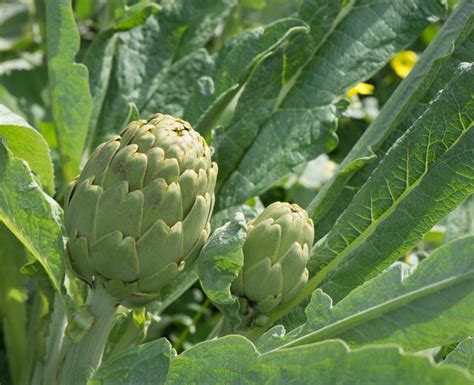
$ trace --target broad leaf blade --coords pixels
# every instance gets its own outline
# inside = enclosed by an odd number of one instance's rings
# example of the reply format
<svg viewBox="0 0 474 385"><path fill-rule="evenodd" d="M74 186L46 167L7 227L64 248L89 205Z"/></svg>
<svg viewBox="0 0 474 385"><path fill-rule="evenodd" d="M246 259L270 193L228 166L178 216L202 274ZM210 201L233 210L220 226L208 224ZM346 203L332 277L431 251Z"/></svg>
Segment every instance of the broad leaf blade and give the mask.
<svg viewBox="0 0 474 385"><path fill-rule="evenodd" d="M167 378L166 385L197 384L245 384L245 369L257 359L257 351L251 342L243 337L235 335L231 335L223 338L208 341L198 344L181 354L172 361L169 373Z"/></svg>
<svg viewBox="0 0 474 385"><path fill-rule="evenodd" d="M261 111L271 111L274 103L274 97L279 93L281 86L281 75L284 66L282 52L281 50L265 58L255 69L250 80L246 85L240 97L232 119L228 125L217 130L213 143L215 150L215 159L219 166L219 176L217 188L221 188L223 184L234 171L235 167L246 153L247 149L255 139L259 131L259 126L267 120L267 115ZM274 147L268 145L259 149L271 158ZM246 180L242 180L242 188Z"/></svg>
<svg viewBox="0 0 474 385"><path fill-rule="evenodd" d="M35 130L21 117L13 113L5 107L0 104L0 136L6 139L8 147L16 157L23 159L27 162L45 190L50 194L54 194L54 171L51 156L48 145L42 136Z"/></svg>
<svg viewBox="0 0 474 385"><path fill-rule="evenodd" d="M94 378L88 382L89 385L114 384L150 383L171 385L178 384L236 384L275 384L306 383L331 384L338 383L365 384L396 383L401 385L417 383L430 384L471 384L471 378L465 373L452 367L437 367L426 357L404 353L398 346L372 346L357 350L351 350L341 341L333 340L301 347L281 350L260 355L251 342L242 336L232 335L198 344L176 357L166 349L157 349L166 342L160 340L131 349L115 358L101 367ZM169 364L169 370L164 382L163 378ZM143 368L139 367L139 361L143 360ZM155 361L155 367L151 365L150 359ZM369 368L367 362L371 363Z"/></svg>
<svg viewBox="0 0 474 385"><path fill-rule="evenodd" d="M94 140L96 127L109 84L112 70L112 65L118 38L115 30L107 30L102 33L91 43L86 52L84 59L84 63L89 70L90 74L89 81L89 85L93 103L92 108L86 145L86 150L88 150L92 141Z"/></svg>
<svg viewBox="0 0 474 385"><path fill-rule="evenodd" d="M0 223L0 242L1 246L0 251L0 312L2 319L2 328L9 366L9 372L14 383L20 383L20 379L25 369L25 363L27 359L27 307L26 305L27 295L25 283L27 278L20 273L20 269L26 260L24 247L4 225Z"/></svg>
<svg viewBox="0 0 474 385"><path fill-rule="evenodd" d="M48 75L47 67L45 64L26 70L13 70L0 75L0 103L3 104L14 113L22 117L31 125L41 132L47 141L51 148L56 147L56 138L54 133L54 129L49 112Z"/></svg>
<svg viewBox="0 0 474 385"><path fill-rule="evenodd" d="M185 103L190 96L194 85L193 80L203 75L200 71L207 70L208 57L193 52L199 49L210 39L215 28L227 14L234 4L234 0L207 0L199 3L181 1L173 2L166 2L158 15L148 17L146 22L130 30L116 32L116 42L112 62L107 58L107 69L103 70L105 78L109 78L106 90L103 85L97 94L103 103L97 107L100 111L90 144L93 148L121 130L121 125L125 118L127 104L132 101L141 113L145 110L147 114L158 112L153 108L160 108L176 101L175 95L179 94L179 103ZM188 69L196 55L201 56L194 69L197 73L191 71L185 86L175 78L175 82L170 82L184 62L188 65ZM172 100L163 100L162 95L170 95ZM93 65L96 69L98 63L88 60L88 64Z"/></svg>
<svg viewBox="0 0 474 385"><path fill-rule="evenodd" d="M45 362L44 368L42 372L43 382L46 383L55 383L58 370L62 362L61 358L62 348L64 341L64 334L67 324L67 310L64 305L64 301L60 294L55 293L54 298L54 303L52 300L48 309L50 313L48 318L49 322L48 329L44 332L47 336L45 343L45 352L41 351L37 352ZM43 314L37 312L36 317L41 321L43 321ZM31 325L30 322L29 329L37 332L37 328ZM38 333L42 337L42 335Z"/></svg>
<svg viewBox="0 0 474 385"><path fill-rule="evenodd" d="M149 99L140 111L143 117L148 117L154 113L159 112L176 116L183 116L183 110L189 98L189 93L192 87L203 74L208 73L214 64L212 59L205 49L199 49L192 52L173 64L160 86L160 92L155 93L153 97Z"/></svg>
<svg viewBox="0 0 474 385"><path fill-rule="evenodd" d="M130 6L126 6L123 12L116 21L116 25L118 29L123 30L127 30L135 27L143 23L150 15L158 13L160 9L159 5L153 2L147 1L140 1Z"/></svg>
<svg viewBox="0 0 474 385"><path fill-rule="evenodd" d="M378 384L385 383L410 384L416 383L431 384L469 384L472 380L464 373L451 367L437 368L426 357L406 354L397 346L372 346L357 350L351 350L341 341L333 340L301 347L283 350L259 355L252 343L241 336L228 336L219 339L200 343L172 360L166 384L277 384L302 383L332 384L339 383L364 384ZM370 362L369 368L366 362Z"/></svg>
<svg viewBox="0 0 474 385"><path fill-rule="evenodd" d="M195 88L184 115L201 133L205 135L210 132L211 128L232 98L244 84L257 63L281 45L292 35L300 32L307 31L307 27L301 20L288 18L280 20L265 26L246 31L229 41L217 54L214 71L200 81Z"/></svg>
<svg viewBox="0 0 474 385"><path fill-rule="evenodd" d="M310 287L321 286L337 302L352 289L379 272L416 244L423 234L445 215L474 192L474 131L472 119L474 112L474 103L469 85L474 81L474 66L466 64L462 66L440 95L423 115L393 147L365 185L359 191L348 208L340 217L326 239L314 248L310 262L310 269L316 276L312 278Z"/></svg>
<svg viewBox="0 0 474 385"><path fill-rule="evenodd" d="M244 242L247 234L246 229L246 224L243 215L239 215L233 220L215 231L210 238L202 250L198 260L198 270L201 283L203 290L213 303L222 305L234 303L236 299L232 297L230 290L231 283L236 279L243 265L244 258L242 248Z"/></svg>
<svg viewBox="0 0 474 385"><path fill-rule="evenodd" d="M453 211L444 218L439 224L444 227L445 231L444 236L444 241L447 242L468 234L474 234L474 195L471 195L470 197Z"/></svg>
<svg viewBox="0 0 474 385"><path fill-rule="evenodd" d="M286 346L295 346L335 338L341 338L352 347L368 344L396 343L402 346L405 351L418 351L455 342L468 336L474 334L474 320L471 315L474 304L474 236L469 236L452 242L439 248L429 257L418 265L414 272L410 275L408 266L398 263L385 272L354 290L333 307L331 298L320 290L315 291L306 310L307 322L297 330L293 331L282 339L273 338L269 335L261 340L266 351L279 345L279 339Z"/></svg>
<svg viewBox="0 0 474 385"><path fill-rule="evenodd" d="M64 249L63 238L61 229L62 223L61 217L62 211L59 205L50 197L43 192L33 176L29 167L24 161L14 157L0 140L0 218L10 230L25 246L42 265L49 277L54 288L60 293L61 284L64 270L62 254Z"/></svg>
<svg viewBox="0 0 474 385"><path fill-rule="evenodd" d="M253 132L243 153L230 168L234 171L227 178L220 181L221 188L217 207L221 209L244 201L250 197L261 193L288 174L298 165L334 148L337 143L334 132L336 128L338 103L349 88L374 74L399 50L408 45L428 24L428 19L442 16L442 8L438 2L420 0L408 3L375 1L357 1L341 10L339 15L330 14L333 19L320 44L315 47L308 60L299 60L303 64L289 81L286 77L286 73L275 66L275 77L280 77L281 90L267 97L267 103L273 100L273 109L262 108L255 124L258 133ZM281 56L282 64L280 68L286 69L285 62L298 60L297 54L309 58L304 46L300 50L294 49ZM317 4L313 12L319 12L322 5ZM252 100L258 106L260 94ZM223 152L232 152L234 148L222 148ZM241 119L236 113L232 119ZM244 103L250 104L251 100L245 99Z"/></svg>
<svg viewBox="0 0 474 385"><path fill-rule="evenodd" d="M143 343L145 339L149 322L147 318L145 309L140 309L136 311L127 309L123 312L119 311L115 318L115 322L108 338L106 346L104 350L103 361L105 362L131 348Z"/></svg>
<svg viewBox="0 0 474 385"><path fill-rule="evenodd" d="M474 375L474 337L470 337L458 344L458 345L446 358L443 362L443 364L457 365L465 369Z"/></svg>
<svg viewBox="0 0 474 385"><path fill-rule="evenodd" d="M437 91L443 88L452 75L454 70L461 61L472 61L472 37L467 37L473 29L474 13L474 4L468 0L463 0L457 7L453 13L440 30L430 45L420 57L417 63L384 106L377 117L372 123L346 157L340 166L340 171L333 176L325 185L309 205L307 209L316 225L316 235L320 238L331 228L338 216L347 206L353 196L345 186L349 185L358 188L364 183L377 163L373 163L369 169L358 173L353 177L355 169L348 173L342 171L347 169L348 165L362 158L369 156L381 146L384 147L377 153L382 159L386 151L395 141L411 125L406 123L407 116L414 113L418 117L421 113L415 109L416 104L422 101L427 104L436 96ZM341 193L347 196L341 203ZM463 41L467 38L471 43ZM323 222L322 226L318 226L319 222ZM425 110L427 106L424 106L421 111ZM401 131L395 132L398 127ZM382 146L387 141L388 145Z"/></svg>
<svg viewBox="0 0 474 385"><path fill-rule="evenodd" d="M202 250L198 260L198 272L202 288L206 295L212 302L223 314L227 319L229 330L238 327L242 321L239 312L239 303L236 296L232 295L230 288L232 283L237 277L244 264L243 245L247 235L247 230L245 218L242 213L238 213L232 220L216 230L212 235Z"/></svg>
<svg viewBox="0 0 474 385"><path fill-rule="evenodd" d="M446 367L442 368L436 367L426 357L406 354L399 348L395 346L372 346L356 350L350 350L343 342L336 340L331 340L326 342L268 353L261 356L254 365L249 368L251 383L285 384L292 383L343 384L363 385L370 384L437 384L470 384L472 379L460 370Z"/></svg>
<svg viewBox="0 0 474 385"><path fill-rule="evenodd" d="M164 384L169 369L170 363L175 354L169 342L165 339L161 339L140 346L131 348L106 362L101 365L93 377L86 383L89 385L114 385L137 384Z"/></svg>
<svg viewBox="0 0 474 385"><path fill-rule="evenodd" d="M180 22L179 39L179 43L174 54L174 61L177 61L197 49L204 46L212 36L217 26L226 18L238 2L235 0L202 0L198 2L191 2L184 0L178 1L169 1L164 4L172 8L173 18Z"/></svg>
<svg viewBox="0 0 474 385"><path fill-rule="evenodd" d="M61 165L65 183L74 178L78 173L87 134L89 119L91 115L92 103L89 89L87 68L83 65L74 63L75 56L79 50L80 38L75 22L70 0L52 0L46 2L47 51L50 90L53 119L58 140L59 150L61 158Z"/></svg>
<svg viewBox="0 0 474 385"><path fill-rule="evenodd" d="M272 323L284 316L307 299L318 286L329 294L336 303L352 290L378 274L419 242L423 235L474 191L474 130L472 120L474 105L469 86L473 80L474 73L472 64L464 64L456 73L443 91L427 110L392 148L368 181L359 191L347 209L340 217L329 234L314 246L309 264L310 279L302 291L284 306L274 311L270 316ZM254 328L246 335L253 338L261 333L263 329Z"/></svg>
<svg viewBox="0 0 474 385"><path fill-rule="evenodd" d="M437 58L419 86L413 90L413 95L409 98L407 93L399 94L398 90L405 91L404 82L394 94L399 96L394 99L402 99L405 103L399 104L398 118L404 120L397 126L395 121L387 125L390 119L379 120L379 117L373 123L377 129L370 128L374 134L364 138L366 140L373 139L377 141L370 149L375 151L376 159L355 172L346 173L347 166L339 170L338 174L324 186L322 190L308 207L310 211L315 207L313 218L317 221L316 226L316 239L320 238L328 232L339 216L349 204L355 194L368 179L390 148L406 131L426 110L437 96L439 90L443 89L455 73L457 68L462 62L474 62L474 12L470 19L465 19L465 24L460 28L456 25L456 39L450 43L457 47L453 52ZM362 144L357 144L353 149L359 151L364 151L371 145L366 142ZM385 131L381 127L385 129L389 127L394 131L385 139L377 137ZM381 115L392 114L398 109L390 101L386 104L391 108ZM443 26L442 34L449 36L450 29L445 30ZM459 20L457 12L454 16L454 20L460 22L464 19ZM417 79L421 78L421 74L415 78L410 84L416 83ZM420 72L419 67L415 67L413 71ZM469 35L464 40L464 35L470 31ZM341 195L338 189L344 187ZM446 24L452 24L451 18ZM343 181L347 181L345 186L342 185ZM419 59L423 62L424 55ZM334 202L335 195L339 198ZM385 111L385 106L381 111ZM325 211L330 208L326 214ZM349 175L350 179L346 180Z"/></svg>

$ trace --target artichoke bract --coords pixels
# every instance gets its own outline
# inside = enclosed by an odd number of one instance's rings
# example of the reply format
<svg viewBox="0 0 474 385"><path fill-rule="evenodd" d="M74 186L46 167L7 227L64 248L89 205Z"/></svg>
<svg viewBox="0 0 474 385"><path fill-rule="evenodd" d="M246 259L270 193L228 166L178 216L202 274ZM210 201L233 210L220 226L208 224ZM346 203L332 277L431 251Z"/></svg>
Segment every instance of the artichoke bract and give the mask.
<svg viewBox="0 0 474 385"><path fill-rule="evenodd" d="M130 123L121 134L100 145L91 156L79 177L71 185L65 199L65 223L69 238L67 245L67 255L68 263L77 276L92 286L99 282L121 303L129 307L142 306L155 298L163 287L169 284L178 274L195 260L210 233L210 218L214 203L214 190L217 174L217 165L211 161L211 153L204 139L184 120L167 115L157 114L146 120L140 120Z"/></svg>
<svg viewBox="0 0 474 385"><path fill-rule="evenodd" d="M308 279L308 271L306 267L314 237L314 230L313 223L304 209L295 204L276 202L270 205L256 218L248 224L248 231L246 239L243 245L244 263L238 276L231 285L231 292L240 298L242 312L253 312L257 314L265 314L291 299L306 283Z"/></svg>

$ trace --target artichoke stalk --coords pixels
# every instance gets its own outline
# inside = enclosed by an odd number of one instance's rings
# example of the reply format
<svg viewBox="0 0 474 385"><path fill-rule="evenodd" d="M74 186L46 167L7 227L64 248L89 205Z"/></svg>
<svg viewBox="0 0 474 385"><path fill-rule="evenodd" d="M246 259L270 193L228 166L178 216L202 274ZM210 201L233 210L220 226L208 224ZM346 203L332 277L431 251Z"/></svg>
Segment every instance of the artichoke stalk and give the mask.
<svg viewBox="0 0 474 385"><path fill-rule="evenodd" d="M254 317L263 316L293 298L298 291L305 285L308 279L308 271L306 267L314 237L314 230L313 223L304 209L295 204L276 202L270 205L256 218L248 224L247 236L243 246L244 262L243 267L231 286L231 292L239 297L242 314Z"/></svg>
<svg viewBox="0 0 474 385"><path fill-rule="evenodd" d="M204 139L184 120L166 115L156 114L147 120L141 120L130 123L121 134L100 145L91 156L79 177L71 183L65 198L65 224L69 239L67 243L67 262L71 270L92 288L86 306L94 320L82 339L68 347L59 383L70 384L84 384L92 370L99 365L107 338L113 325L116 306L122 304L131 308L144 306L159 295L161 289L177 278L180 272L193 263L210 234L210 219L214 204L214 191L217 174L217 165L211 161L211 153Z"/></svg>

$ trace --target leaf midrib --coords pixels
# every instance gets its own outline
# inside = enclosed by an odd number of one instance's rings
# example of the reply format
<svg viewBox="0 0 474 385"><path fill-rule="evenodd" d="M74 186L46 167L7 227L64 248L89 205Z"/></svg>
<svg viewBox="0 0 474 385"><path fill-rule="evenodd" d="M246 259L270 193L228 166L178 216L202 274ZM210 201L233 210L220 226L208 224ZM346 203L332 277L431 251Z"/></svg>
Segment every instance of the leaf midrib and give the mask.
<svg viewBox="0 0 474 385"><path fill-rule="evenodd" d="M431 74L434 78L437 73L431 73L435 67L435 63L451 56L458 44L454 44L454 41L462 41L473 30L471 21L474 17L466 17L474 8L469 4L469 0L461 0L439 32L420 58L414 68L383 107L378 116L361 137L340 165L339 170L343 169L355 160L367 155L367 149L376 150L400 124L407 109L411 110L416 99L425 92L424 85L424 79ZM333 176L331 180L323 186L321 190L306 208L316 225L325 217L334 204L334 200L331 196L337 196L341 189L348 181L354 173L354 171L342 178L340 173ZM395 108L401 103L403 108Z"/></svg>
<svg viewBox="0 0 474 385"><path fill-rule="evenodd" d="M59 292L61 291L60 283L57 281L56 277L48 263L44 259L42 254L37 248L30 240L29 238L25 236L21 230L19 225L10 220L9 216L3 211L5 210L0 210L0 222L3 222L6 226L17 238L37 259L48 274L50 279L52 282L55 289Z"/></svg>
<svg viewBox="0 0 474 385"><path fill-rule="evenodd" d="M405 190L380 217L375 220L352 242L344 249L336 255L334 259L309 281L308 284L309 286L313 280L320 282L322 281L322 277L325 277L327 272L331 270L345 260L347 255L348 255L355 250L370 237L382 222L390 216L412 191L416 189L420 185L424 178L431 170L426 164L426 158L425 161L425 169L421 175L408 187ZM458 137L444 153L440 155L438 159L431 164L436 165L441 158L451 151L451 150L473 126L472 122L471 125L465 129L463 129ZM430 151L429 148L426 152L426 156L429 156ZM367 183L370 183L371 178L368 179ZM407 167L407 177L409 171ZM431 130L429 134L431 138Z"/></svg>
<svg viewBox="0 0 474 385"><path fill-rule="evenodd" d="M270 314L270 324L287 314L290 310L303 302L324 280L327 276L329 272L333 271L342 262L342 258L348 253L343 251L344 255L339 254L328 264L309 280L303 289L291 300L283 306ZM377 220L377 224L388 217L388 215L392 213L409 193L404 192L389 210L391 212L386 212ZM472 122L459 136L445 152L438 157L438 160L447 154L461 139L473 126ZM255 338L262 333L262 331L266 329L265 327L256 327L246 334L247 338L251 339ZM417 186L420 184L424 176L430 172L431 169L421 174L417 181L411 185L410 193ZM374 232L372 231L371 233L364 237L364 240ZM432 163L434 164L438 163L437 161ZM359 244L363 242L360 240Z"/></svg>
<svg viewBox="0 0 474 385"><path fill-rule="evenodd" d="M279 347L276 350L300 345L320 341L340 334L346 330L378 317L393 310L395 310L411 302L431 295L434 293L459 284L469 279L474 277L474 270L442 280L407 293L402 294L375 306L356 313L348 317L344 318L322 328Z"/></svg>
<svg viewBox="0 0 474 385"><path fill-rule="evenodd" d="M274 114L279 111L280 106L283 102L288 94L296 83L296 81L307 66L311 62L322 46L326 42L328 38L345 18L353 7L355 0L351 0L350 3L343 7L335 18L331 27L314 49L309 57L298 69L291 79L290 78L286 84L282 86L277 97L276 98L271 112L262 122L259 126L259 129L252 142L247 146L245 150L239 158L237 162L235 162L234 170L221 182L219 192L220 192L227 183L231 177L239 168L248 151L247 150L252 147L262 128L268 121L270 121ZM322 105L317 105L312 108L322 107Z"/></svg>

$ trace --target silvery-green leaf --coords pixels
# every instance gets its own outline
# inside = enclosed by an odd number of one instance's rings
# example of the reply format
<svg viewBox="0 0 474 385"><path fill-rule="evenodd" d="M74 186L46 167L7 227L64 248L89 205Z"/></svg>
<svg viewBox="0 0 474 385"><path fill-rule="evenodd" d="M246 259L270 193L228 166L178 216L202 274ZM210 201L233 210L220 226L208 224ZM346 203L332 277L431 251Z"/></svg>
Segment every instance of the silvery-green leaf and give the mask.
<svg viewBox="0 0 474 385"><path fill-rule="evenodd" d="M4 106L0 104L0 136L6 140L9 150L17 157L27 161L32 171L38 179L45 191L50 194L54 194L54 171L50 151L45 140L39 132L35 130L22 118L12 112Z"/></svg>
<svg viewBox="0 0 474 385"><path fill-rule="evenodd" d="M445 359L442 364L445 365L445 364L454 365L464 368L472 374L474 374L474 337L469 337L459 343L456 347Z"/></svg>
<svg viewBox="0 0 474 385"><path fill-rule="evenodd" d="M398 343L407 351L418 351L455 342L468 336L474 334L474 320L470 315L474 306L474 265L472 256L474 252L474 236L466 236L441 247L417 266L411 276L409 267L405 264L397 263L381 274L355 289L342 300L334 305L331 298L320 289L315 291L306 310L307 321L300 327L285 335L275 336L271 330L256 343L259 350L267 351L280 346L296 346L336 338L342 339L352 347L357 347L368 344Z"/></svg>
<svg viewBox="0 0 474 385"><path fill-rule="evenodd" d="M429 106L440 90L444 88L455 72L457 66L462 62L472 62L474 58L473 12L474 6L469 0L464 0L459 3L453 13L443 25L432 42L420 56L414 67L385 104L376 118L370 125L360 139L351 149L341 164L340 168L324 186L307 208L316 225L316 240L325 235L334 224L339 216L349 204L355 193L367 180L393 144ZM375 153L378 158L358 169L349 169L350 165Z"/></svg>
<svg viewBox="0 0 474 385"><path fill-rule="evenodd" d="M444 8L438 1L427 1L391 2L377 1L367 2L362 0L350 2L338 12L329 12L325 15L319 43L308 53L306 41L296 39L289 44L291 51L283 47L261 62L250 77L226 128L215 130L216 143L221 143L220 152L231 154L238 150L239 155L232 158L221 171L221 179L218 183L220 194L217 201L218 209L241 203L250 197L260 194L290 173L297 166L333 149L337 143L335 133L339 102L349 88L373 75L398 51L405 47L432 21L442 16ZM299 16L311 21L314 12L316 18L324 7L332 8L333 0L317 2L307 2L302 12L310 14ZM291 70L294 75L288 80L286 62L302 63L297 71ZM257 91L246 93L247 88Z"/></svg>

